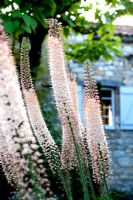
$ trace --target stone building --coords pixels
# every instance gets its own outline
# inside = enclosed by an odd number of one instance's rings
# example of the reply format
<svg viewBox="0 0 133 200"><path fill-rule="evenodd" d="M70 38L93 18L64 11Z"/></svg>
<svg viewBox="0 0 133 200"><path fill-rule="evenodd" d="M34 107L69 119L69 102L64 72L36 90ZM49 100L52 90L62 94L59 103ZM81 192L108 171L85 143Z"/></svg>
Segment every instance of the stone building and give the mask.
<svg viewBox="0 0 133 200"><path fill-rule="evenodd" d="M114 55L114 61L106 61L102 58L93 64L95 73L96 80L101 86L101 90L103 113L104 122L110 149L111 158L112 162L112 179L110 183L111 187L119 191L123 191L133 193L133 27L127 26L116 26L116 34L120 36L122 40L122 48L123 56L119 57ZM76 73L79 81L78 88L79 97L82 99L82 95L83 85L82 83L83 71L82 65L71 63L72 71ZM80 110L82 108L79 106Z"/></svg>

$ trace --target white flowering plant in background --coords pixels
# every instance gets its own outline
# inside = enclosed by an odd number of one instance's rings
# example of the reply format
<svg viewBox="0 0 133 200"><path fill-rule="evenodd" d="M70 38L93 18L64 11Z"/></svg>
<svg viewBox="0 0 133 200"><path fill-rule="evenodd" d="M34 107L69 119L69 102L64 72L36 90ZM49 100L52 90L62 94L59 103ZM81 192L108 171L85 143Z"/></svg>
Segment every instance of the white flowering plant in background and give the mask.
<svg viewBox="0 0 133 200"><path fill-rule="evenodd" d="M49 25L48 42L48 50L50 72L54 96L62 127L62 146L61 151L56 144L46 124L41 112L37 96L34 87L30 73L29 50L29 44L26 38L23 38L21 48L20 74L18 74L13 57L11 52L11 48L3 28L2 22L0 22L0 112L0 162L9 184L13 185L16 189L17 194L16 199L29 200L50 200L55 199L54 194L51 189L45 164L44 156L54 176L61 181L62 187L63 199L74 200L75 198L73 194L74 189L73 180L73 171L77 176L82 189L82 195L79 199L87 200L106 199L110 199L107 183L110 163L109 158L108 148L102 121L100 105L96 83L91 65L89 61L84 62L84 100L83 104L84 116L84 122L82 123L79 115L77 101L77 88L76 77L68 70L63 48L61 29L61 24L53 19L48 20ZM97 195L95 188L96 184L100 193Z"/></svg>

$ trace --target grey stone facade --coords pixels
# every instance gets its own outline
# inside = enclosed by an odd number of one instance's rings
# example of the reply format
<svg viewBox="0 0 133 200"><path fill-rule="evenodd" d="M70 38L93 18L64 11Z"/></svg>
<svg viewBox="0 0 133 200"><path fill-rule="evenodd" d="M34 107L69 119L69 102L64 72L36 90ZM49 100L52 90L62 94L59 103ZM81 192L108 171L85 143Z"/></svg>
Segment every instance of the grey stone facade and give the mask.
<svg viewBox="0 0 133 200"><path fill-rule="evenodd" d="M112 168L112 174L110 184L112 188L117 190L126 192L133 193L133 131L113 130L115 131L108 131L107 135L108 139L111 157L112 163L111 162Z"/></svg>
<svg viewBox="0 0 133 200"><path fill-rule="evenodd" d="M120 58L114 55L114 61L106 61L102 58L98 61L93 64L96 78L99 83L104 87L110 87L114 89L115 113L114 112L115 120L115 125L113 129L106 130L109 143L110 152L112 163L111 170L112 168L112 174L110 184L110 186L114 189L121 191L129 192L133 194L133 128L130 128L130 130L121 128L121 124L120 119L121 119L120 98L120 86L126 86L133 90L133 27L130 27L130 34L123 31L127 27L120 29L120 26L118 32L122 39L122 50L123 54ZM83 80L83 70L82 65L70 62L71 68L77 75L79 79ZM125 103L125 108L126 110L126 101ZM133 108L133 101L132 106ZM133 112L132 117L133 119Z"/></svg>
<svg viewBox="0 0 133 200"><path fill-rule="evenodd" d="M120 86L124 85L125 86L129 87L127 86L133 87L133 43L131 42L123 42L122 44L122 48L123 56L121 57L114 56L114 61L105 62L107 61L105 61L101 58L98 62L94 63L94 67L96 78L102 84L110 87L114 87L115 95L115 129L113 130L107 130L107 135L109 143L110 150L112 162L112 172L111 187L120 191L130 192L133 193L133 130L122 130L120 124L120 119L121 115L120 110ZM126 103L125 101L125 105L126 107ZM133 107L133 102L132 105ZM133 112L132 115L133 117Z"/></svg>
<svg viewBox="0 0 133 200"><path fill-rule="evenodd" d="M103 80L110 81L114 81L118 83L126 85L130 85L133 86L133 43L128 43L130 44L124 43L122 43L122 49L123 55L122 57L118 57L114 55L114 60L112 61L108 61L108 62L101 58L98 62L94 63L93 64L95 71L96 78L98 81Z"/></svg>

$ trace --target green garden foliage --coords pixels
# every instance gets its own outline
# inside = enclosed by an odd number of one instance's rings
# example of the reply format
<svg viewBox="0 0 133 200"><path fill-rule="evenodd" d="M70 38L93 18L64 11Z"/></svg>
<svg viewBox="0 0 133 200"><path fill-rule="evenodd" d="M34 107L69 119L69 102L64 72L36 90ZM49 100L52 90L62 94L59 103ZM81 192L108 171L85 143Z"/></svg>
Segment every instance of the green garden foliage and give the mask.
<svg viewBox="0 0 133 200"><path fill-rule="evenodd" d="M128 1L120 0L122 1L114 0L112 1L106 0L107 5L109 5L111 9L114 9L113 13L108 10L104 11L99 7L95 10L95 22L87 21L79 12L83 10L87 12L94 9L92 2L88 3L88 5L83 7L80 0L65 0L67 1L59 0L40 0L39 2L36 0L29 1L19 0L5 0L0 3L1 13L1 18L3 19L6 30L13 38L19 40L23 35L27 35L30 37L32 49L31 55L31 59L32 67L38 66L39 62L42 41L47 33L48 26L46 20L46 19L51 17L58 18L62 23L64 30L64 36L67 37L72 33L75 34L81 33L87 35L86 39L80 43L78 41L72 46L66 42L66 51L68 58L72 58L79 62L81 62L88 58L92 60L97 60L101 55L107 60L112 58L112 51L116 54L120 55L120 49L119 51L120 43L120 39L119 39L113 35L114 31L114 27L112 25L113 20L117 18L118 16L132 13L133 3L132 1ZM3 9L7 9L7 12L3 11ZM32 59L36 57L36 61ZM38 55L35 57L33 56ZM98 6L98 0L97 3Z"/></svg>

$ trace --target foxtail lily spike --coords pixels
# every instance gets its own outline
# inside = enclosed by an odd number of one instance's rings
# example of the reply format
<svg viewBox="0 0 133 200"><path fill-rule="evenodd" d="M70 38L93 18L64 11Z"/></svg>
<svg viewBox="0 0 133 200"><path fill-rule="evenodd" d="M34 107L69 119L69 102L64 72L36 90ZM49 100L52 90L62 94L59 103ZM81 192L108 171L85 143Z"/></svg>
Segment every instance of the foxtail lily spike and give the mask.
<svg viewBox="0 0 133 200"><path fill-rule="evenodd" d="M56 21L57 20L51 19L47 22L49 22L48 44L49 54L49 59L50 73L52 82L53 90L56 102L57 110L58 110L62 126L63 134L62 142L63 140L62 147L61 159L62 161L62 167L64 168L67 166L71 167L70 168L74 167L76 163L75 158L74 142L72 141L75 140L80 146L82 136L81 133L81 128L79 122L79 121L75 107L76 102L75 101L75 96L74 98L71 96L70 79L68 79L66 64L63 48L62 36L61 31L61 24Z"/></svg>
<svg viewBox="0 0 133 200"><path fill-rule="evenodd" d="M109 169L109 157L108 148L104 131L101 114L100 100L99 99L98 92L96 84L96 80L95 80L92 67L90 61L87 60L84 64L84 114L85 126L87 134L87 140L89 148L92 164L94 180L98 182L100 182L103 172L105 177L109 176L108 175Z"/></svg>
<svg viewBox="0 0 133 200"><path fill-rule="evenodd" d="M59 154L58 149L51 135L43 118L38 101L35 91L32 81L30 73L29 54L29 44L26 38L23 38L22 44L21 47L21 61L20 65L21 79L21 83L23 95L24 100L27 111L29 118L29 120L33 129L34 133L40 144L49 163L52 170L56 170L56 165L53 159L53 155L54 155L54 159L59 160Z"/></svg>
<svg viewBox="0 0 133 200"><path fill-rule="evenodd" d="M26 112L23 101L18 80L18 75L16 71L16 67L13 59L7 37L5 33L1 21L0 23L0 92L0 112L1 110L0 119L0 162L3 168L5 174L9 183L10 183L16 187L20 193L20 199L25 200L31 200L34 198L34 194L31 192L33 187L38 183L43 182L43 186L40 190L44 197L47 192L46 190L48 184L45 184L46 177L45 168L42 172L42 161L38 152L38 147L34 136L31 130ZM30 160L35 162L32 166L33 170L35 170L36 174L36 179L32 179L29 174L30 168L29 169Z"/></svg>
<svg viewBox="0 0 133 200"><path fill-rule="evenodd" d="M16 108L19 104L20 95L20 91L14 87L19 83L17 83L17 79L14 62L13 58L11 56L11 51L9 47L8 41L2 25L0 21L0 92L1 90L0 99L0 106L1 110L0 121L0 138L1 146L0 144L1 156L1 161L3 169L6 175L9 182L14 184L21 185L23 181L24 172L23 172L21 164L20 156L17 152L18 147L15 142L11 139L16 135L18 128L19 124L23 124L23 120L18 113L17 108ZM15 91L16 97L15 102L13 95ZM21 109L22 114L23 116L23 112ZM14 113L13 112L13 108L14 110L15 108ZM19 171L21 172L19 176ZM10 88L9 85L9 81L10 83ZM14 109L13 107L14 104Z"/></svg>

